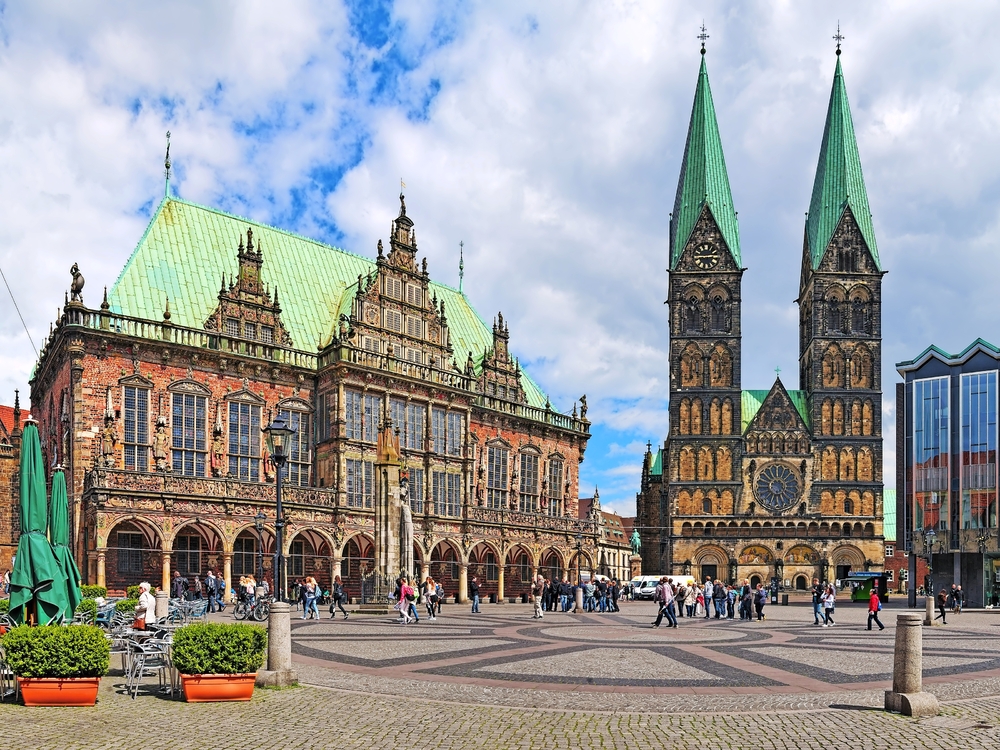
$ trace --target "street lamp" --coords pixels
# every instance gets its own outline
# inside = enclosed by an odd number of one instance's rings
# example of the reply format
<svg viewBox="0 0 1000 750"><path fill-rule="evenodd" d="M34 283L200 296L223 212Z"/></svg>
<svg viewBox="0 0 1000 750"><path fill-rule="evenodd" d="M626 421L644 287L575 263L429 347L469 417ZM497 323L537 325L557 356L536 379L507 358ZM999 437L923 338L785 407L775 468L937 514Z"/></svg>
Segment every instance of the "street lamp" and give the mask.
<svg viewBox="0 0 1000 750"><path fill-rule="evenodd" d="M275 524L276 542L275 565L275 587L278 601L284 601L286 588L284 564L283 543L283 530L285 523L282 510L282 470L287 460L289 444L292 436L295 432L287 423L279 410L278 416L266 427L262 430L265 434L268 451L276 469L276 513Z"/></svg>
<svg viewBox="0 0 1000 750"><path fill-rule="evenodd" d="M578 534L576 537L577 546L576 544L577 552L577 582L579 585L581 578L581 564L582 550L583 538L582 534Z"/></svg>
<svg viewBox="0 0 1000 750"><path fill-rule="evenodd" d="M256 529L258 536L258 552L257 556L258 562L258 585L263 585L263 545L263 530L266 517L262 512L258 512L254 519Z"/></svg>

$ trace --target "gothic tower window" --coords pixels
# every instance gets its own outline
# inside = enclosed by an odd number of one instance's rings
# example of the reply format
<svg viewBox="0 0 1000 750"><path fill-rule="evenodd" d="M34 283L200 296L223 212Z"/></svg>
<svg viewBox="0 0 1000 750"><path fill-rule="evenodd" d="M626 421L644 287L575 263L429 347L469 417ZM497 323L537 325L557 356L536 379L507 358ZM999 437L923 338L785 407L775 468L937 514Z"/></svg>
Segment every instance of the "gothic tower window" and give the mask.
<svg viewBox="0 0 1000 750"><path fill-rule="evenodd" d="M873 481L873 460L872 451L867 447L863 447L858 451L857 470L857 481Z"/></svg>
<svg viewBox="0 0 1000 750"><path fill-rule="evenodd" d="M825 399L822 404L821 411L821 434L826 435L832 434L832 401L829 399Z"/></svg>
<svg viewBox="0 0 1000 750"><path fill-rule="evenodd" d="M731 399L727 398L723 403L722 408L722 426L721 433L724 435L728 435L733 433L733 403Z"/></svg>
<svg viewBox="0 0 1000 750"><path fill-rule="evenodd" d="M716 398L711 401L710 408L710 434L717 435L721 434L721 404L720 399Z"/></svg>
<svg viewBox="0 0 1000 750"><path fill-rule="evenodd" d="M699 450L698 463L698 481L712 481L714 477L713 454L711 448L704 446Z"/></svg>
<svg viewBox="0 0 1000 750"><path fill-rule="evenodd" d="M822 384L824 388L840 388L844 387L845 378L844 377L844 357L838 345L834 344L827 348L824 354L822 364Z"/></svg>
<svg viewBox="0 0 1000 750"><path fill-rule="evenodd" d="M833 408L833 427L832 434L836 436L840 436L844 434L844 404L842 400L838 399L834 401Z"/></svg>
<svg viewBox="0 0 1000 750"><path fill-rule="evenodd" d="M706 514L712 514L712 503L710 499L706 498L702 502L702 512Z"/></svg>
<svg viewBox="0 0 1000 750"><path fill-rule="evenodd" d="M716 479L720 481L732 481L732 457L730 449L722 445L717 451L716 456Z"/></svg>
<svg viewBox="0 0 1000 750"><path fill-rule="evenodd" d="M867 347L861 345L856 348L851 359L851 387L865 389L872 387L872 357Z"/></svg>
<svg viewBox="0 0 1000 750"><path fill-rule="evenodd" d="M866 400L863 405L862 431L862 435L869 436L873 434L873 409L871 400Z"/></svg>
<svg viewBox="0 0 1000 750"><path fill-rule="evenodd" d="M713 387L720 387L725 388L731 386L732 372L732 358L727 348L721 344L717 344L714 348L710 360L710 385Z"/></svg>
<svg viewBox="0 0 1000 750"><path fill-rule="evenodd" d="M684 301L683 316L683 332L701 332L703 328L701 305L701 301L698 296L693 294Z"/></svg>
<svg viewBox="0 0 1000 750"><path fill-rule="evenodd" d="M862 434L862 407L860 399L852 402L851 409L851 435L858 436Z"/></svg>
<svg viewBox="0 0 1000 750"><path fill-rule="evenodd" d="M828 301L828 332L833 333L838 333L842 331L843 327L843 304L839 299L835 298Z"/></svg>
<svg viewBox="0 0 1000 750"><path fill-rule="evenodd" d="M821 477L823 481L834 481L837 477L837 456L836 449L829 445L823 452L821 462Z"/></svg>
<svg viewBox="0 0 1000 750"><path fill-rule="evenodd" d="M696 398L692 400L691 413L691 435L702 435L703 407L701 399Z"/></svg>
<svg viewBox="0 0 1000 750"><path fill-rule="evenodd" d="M682 435L687 435L691 434L691 404L690 400L685 398L681 400L679 411L679 417L678 432Z"/></svg>
<svg viewBox="0 0 1000 750"><path fill-rule="evenodd" d="M678 469L680 481L694 481L696 473L695 468L695 458L694 449L689 446L684 446L679 453Z"/></svg>
<svg viewBox="0 0 1000 750"><path fill-rule="evenodd" d="M728 301L721 291L713 291L710 302L710 327L711 331L726 332L730 331L729 312Z"/></svg>
<svg viewBox="0 0 1000 750"><path fill-rule="evenodd" d="M840 461L840 480L850 482L855 480L855 466L853 449L849 447L845 447L841 452Z"/></svg>
<svg viewBox="0 0 1000 750"><path fill-rule="evenodd" d="M870 333L868 323L869 318L868 309L868 300L861 294L859 293L854 295L851 304L851 332L865 334Z"/></svg>
<svg viewBox="0 0 1000 750"><path fill-rule="evenodd" d="M681 385L684 387L697 387L702 386L704 381L703 374L703 356L700 350L695 344L691 343L685 349L681 357Z"/></svg>

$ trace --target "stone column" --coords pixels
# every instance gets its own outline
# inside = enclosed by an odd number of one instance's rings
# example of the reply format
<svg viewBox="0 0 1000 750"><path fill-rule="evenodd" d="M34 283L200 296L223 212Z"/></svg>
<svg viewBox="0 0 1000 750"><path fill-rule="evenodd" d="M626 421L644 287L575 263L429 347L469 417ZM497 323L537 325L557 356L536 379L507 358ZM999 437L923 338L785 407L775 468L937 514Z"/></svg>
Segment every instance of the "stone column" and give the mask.
<svg viewBox="0 0 1000 750"><path fill-rule="evenodd" d="M169 593L165 590L158 590L155 595L155 615L157 619L168 617L169 611Z"/></svg>
<svg viewBox="0 0 1000 750"><path fill-rule="evenodd" d="M457 598L458 603L462 603L463 604L468 602L468 565L464 563L460 564L459 588Z"/></svg>
<svg viewBox="0 0 1000 750"><path fill-rule="evenodd" d="M923 624L927 626L934 626L934 612L935 598L932 591L929 594L925 596L925 612Z"/></svg>
<svg viewBox="0 0 1000 750"><path fill-rule="evenodd" d="M505 575L504 566L500 565L498 569L497 590L497 604L504 604Z"/></svg>
<svg viewBox="0 0 1000 750"><path fill-rule="evenodd" d="M162 551L162 565L161 590L169 593L171 577L171 553L168 551Z"/></svg>
<svg viewBox="0 0 1000 750"><path fill-rule="evenodd" d="M223 552L223 577L225 580L225 588L223 596L223 600L226 604L231 603L232 598L231 591L233 586L232 577L232 553L228 552Z"/></svg>
<svg viewBox="0 0 1000 750"><path fill-rule="evenodd" d="M922 691L922 640L921 615L914 613L902 613L897 616L894 656L893 679L893 687L891 691L885 691L885 710L911 716L933 716L939 713L938 701L934 695Z"/></svg>
<svg viewBox="0 0 1000 750"><path fill-rule="evenodd" d="M268 644L267 669L259 671L256 680L257 686L286 687L297 683L297 674L292 670L290 628L290 605L286 602L278 601L271 604L268 622Z"/></svg>
<svg viewBox="0 0 1000 750"><path fill-rule="evenodd" d="M106 548L99 548L97 554L96 586L106 587Z"/></svg>
<svg viewBox="0 0 1000 750"><path fill-rule="evenodd" d="M338 554L334 554L332 558L331 569L331 586L334 579L338 576L342 576L342 557Z"/></svg>
<svg viewBox="0 0 1000 750"><path fill-rule="evenodd" d="M430 574L429 562L423 559L420 563L420 570L421 582L426 581Z"/></svg>

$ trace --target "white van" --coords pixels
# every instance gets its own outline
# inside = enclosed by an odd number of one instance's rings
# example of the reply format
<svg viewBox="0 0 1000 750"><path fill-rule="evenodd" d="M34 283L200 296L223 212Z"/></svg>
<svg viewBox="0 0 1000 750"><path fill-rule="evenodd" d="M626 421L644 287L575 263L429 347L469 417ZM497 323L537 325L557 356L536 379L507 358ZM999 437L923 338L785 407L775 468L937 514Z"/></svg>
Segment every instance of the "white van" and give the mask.
<svg viewBox="0 0 1000 750"><path fill-rule="evenodd" d="M655 595L655 591L660 579L660 575L647 575L635 577L631 581L634 599L653 599Z"/></svg>

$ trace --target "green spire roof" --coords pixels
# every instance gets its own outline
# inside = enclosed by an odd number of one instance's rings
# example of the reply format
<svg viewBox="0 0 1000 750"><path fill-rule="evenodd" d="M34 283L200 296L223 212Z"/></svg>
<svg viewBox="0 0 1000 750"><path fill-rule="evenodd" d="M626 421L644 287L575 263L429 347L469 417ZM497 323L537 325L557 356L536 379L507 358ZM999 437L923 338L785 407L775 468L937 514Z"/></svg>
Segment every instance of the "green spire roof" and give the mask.
<svg viewBox="0 0 1000 750"><path fill-rule="evenodd" d="M670 238L670 268L674 269L702 212L704 205L708 206L737 265L741 266L741 259L738 227L705 61L703 55L698 80L672 216Z"/></svg>
<svg viewBox="0 0 1000 750"><path fill-rule="evenodd" d="M812 268L818 267L846 208L850 208L877 267L881 268L856 138L839 56L838 56L827 116L806 225L806 232Z"/></svg>

